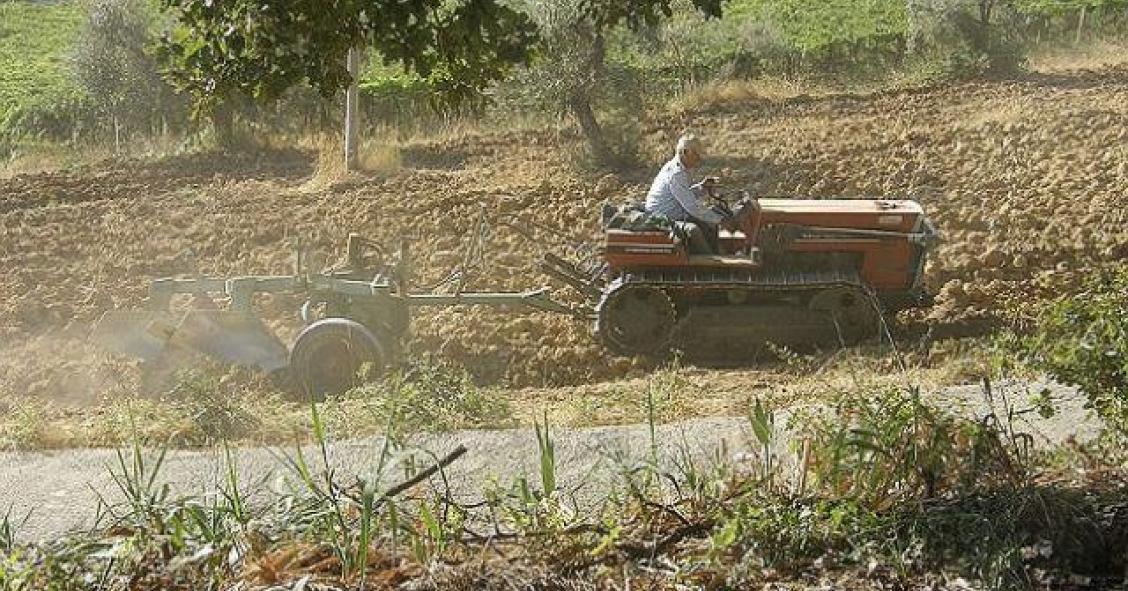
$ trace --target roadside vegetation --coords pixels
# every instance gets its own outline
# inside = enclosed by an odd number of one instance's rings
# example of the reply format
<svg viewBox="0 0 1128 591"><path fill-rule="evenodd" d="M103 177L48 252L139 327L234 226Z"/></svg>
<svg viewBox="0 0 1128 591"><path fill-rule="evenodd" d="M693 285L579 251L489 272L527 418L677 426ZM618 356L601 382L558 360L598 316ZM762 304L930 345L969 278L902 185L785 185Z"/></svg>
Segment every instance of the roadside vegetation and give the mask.
<svg viewBox="0 0 1128 591"><path fill-rule="evenodd" d="M403 433L445 432L462 429L528 428L547 413L556 425L570 428L636 424L651 420L663 423L713 416L740 416L756 398L779 406L824 402L864 386L891 386L917 382L937 396L945 387L972 384L996 376L997 353L988 339L967 339L936 344L928 354L906 351L903 372L887 347L871 345L852 351L798 353L783 348L766 354L754 368L721 369L695 366L675 359L639 369L623 379L581 386L521 387L477 384L467 370L453 362L424 356L409 362L384 379L328 400L320 408L321 419L335 431L358 437L387 434L390 424ZM310 438L308 406L299 396L245 370L206 365L176 372L162 388L144 396L123 388L107 390L93 405L75 405L49 398L8 398L0 419L0 451L122 446L134 441L173 448L211 447L224 441L240 445L284 445ZM1031 372L1012 367L1009 376L1024 376Z"/></svg>
<svg viewBox="0 0 1128 591"><path fill-rule="evenodd" d="M309 411L313 447L280 452L279 468L289 486L278 497L265 497L237 472L237 451L227 447L214 494L178 498L163 484L164 450L122 449L112 473L117 490L106 491L94 529L33 545L17 542L21 516L9 513L0 527L0 585L15 591L29 589L426 589L741 588L766 584L805 585L1020 589L1103 586L1123 576L1128 518L1120 452L1115 447L1038 449L1016 424L1012 410L967 419L926 401L914 387L881 387L850 392L825 407L790 419L799 437L781 446L776 412L758 401L747 409L750 438L744 450L718 450L712 460L652 437L648 456L608 459L620 462L620 479L605 496L581 498L572 484L560 481L553 424L536 423L538 472L487 488L474 503L451 495L444 474L466 449L428 460L403 460L409 449L388 437L371 474L346 483L336 474L328 447L335 432L315 405Z"/></svg>
<svg viewBox="0 0 1128 591"><path fill-rule="evenodd" d="M645 452L635 457L606 452L620 476L612 488L580 495L581 483L562 483L554 444L560 432L547 413L534 422L539 471L489 486L473 501L452 495L444 473L466 449L439 456L413 447L411 434L421 430L504 424L512 413L505 403L484 394L459 369L433 362L417 363L384 381L305 409L289 435L308 444L282 444L277 467L287 487L272 493L240 476L231 441L258 422L273 400L259 408L238 403L206 374L181 374L172 393L182 399L146 407L148 412L178 413L201 442L226 450L213 493L178 497L161 481L167 449L181 442L161 441L143 430L162 421L134 414L116 428L132 438L111 469L115 490L102 491L97 526L44 543L22 543L18 534L27 517L9 511L0 524L0 586L6 589L321 589L576 589L624 586L655 588L740 588L765 584L1010 589L1101 588L1122 580L1128 544L1128 521L1124 448L1124 269L1111 269L1080 293L1043 305L1031 330L976 345L977 359L994 359L982 367L981 392L991 410L973 415L927 395L904 373L900 383L875 381L863 355L838 361L854 381L840 388L830 383L818 403L797 408L758 395L741 404L750 437L741 448L718 449L708 457L652 434L682 391L699 396L680 365L652 373L633 394L652 433ZM1010 399L993 387L992 371L1019 371L1018 365L1079 385L1109 428L1101 437L1048 447L1023 428L1022 414L1056 412L1052 400ZM383 423L380 458L369 474L347 482L335 471L328 447L337 437L355 437L358 422ZM780 364L809 370L832 361L779 350Z"/></svg>
<svg viewBox="0 0 1128 591"><path fill-rule="evenodd" d="M999 338L1006 348L1013 352L1020 363L1039 368L1063 383L1074 385L1086 394L1091 406L1114 433L1122 437L1128 434L1128 295L1128 266L1116 265L1104 269L1090 278L1078 293L1059 297L1033 314L1028 314L1017 319L1019 329L1016 333Z"/></svg>

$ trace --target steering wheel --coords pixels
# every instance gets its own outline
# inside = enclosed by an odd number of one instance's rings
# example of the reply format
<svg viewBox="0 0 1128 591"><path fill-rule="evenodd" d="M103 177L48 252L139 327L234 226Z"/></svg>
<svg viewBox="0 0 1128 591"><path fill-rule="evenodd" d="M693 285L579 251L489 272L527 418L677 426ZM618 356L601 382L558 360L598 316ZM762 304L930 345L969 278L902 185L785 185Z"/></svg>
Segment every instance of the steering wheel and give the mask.
<svg viewBox="0 0 1128 591"><path fill-rule="evenodd" d="M721 185L718 177L707 177L702 185L708 198L713 202L712 208L727 218L732 218L734 215L729 197L719 190Z"/></svg>

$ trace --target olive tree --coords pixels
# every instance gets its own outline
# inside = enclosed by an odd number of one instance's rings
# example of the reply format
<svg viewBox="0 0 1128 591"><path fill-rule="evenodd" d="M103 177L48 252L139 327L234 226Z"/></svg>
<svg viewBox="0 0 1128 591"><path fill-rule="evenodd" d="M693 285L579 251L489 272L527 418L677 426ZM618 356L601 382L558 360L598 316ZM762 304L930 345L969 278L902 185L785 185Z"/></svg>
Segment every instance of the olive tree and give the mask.
<svg viewBox="0 0 1128 591"><path fill-rule="evenodd" d="M524 0L524 10L538 26L540 37L535 62L518 73L510 83L518 87L516 92L537 106L566 113L573 117L581 130L593 159L603 163L611 163L623 157L612 146L598 117L596 107L629 95L631 71L608 60L608 46L613 35L621 30L652 35L659 24L670 19L674 13L674 3L669 0L590 0L577 2L573 0ZM721 0L693 0L692 5L708 16L715 17L721 14Z"/></svg>
<svg viewBox="0 0 1128 591"><path fill-rule="evenodd" d="M159 51L173 85L191 94L198 109L209 110L230 96L246 96L272 101L293 86L310 85L327 98L348 87L352 80L346 68L346 55L352 47L373 47L385 63L422 76L446 101L481 101L481 90L505 78L514 65L529 64L538 40L537 27L530 15L508 5L504 0L337 0L330 4L320 0L159 0L178 23L162 41ZM575 33L574 43L590 42L590 58L580 70L591 75L578 78L570 95L573 110L596 142L600 134L584 90L596 81L603 63L603 49L606 32L620 25L636 28L655 24L672 13L671 0L580 0L564 26ZM707 14L719 15L722 0L691 0ZM550 40L540 51L546 56L554 46Z"/></svg>
<svg viewBox="0 0 1128 591"><path fill-rule="evenodd" d="M161 0L162 5L172 14L178 24L163 38L159 49L170 79L176 87L190 93L198 109L207 110L234 94L267 101L276 99L293 86L309 85L325 97L331 97L351 83L345 59L350 48L372 46L387 64L396 64L423 77L446 98L454 100L473 99L480 88L503 77L512 65L528 61L536 30L527 16L494 0L339 0L329 4L319 0L293 0L282 2L266 0Z"/></svg>
<svg viewBox="0 0 1128 591"><path fill-rule="evenodd" d="M1024 57L1019 37L1020 31L1015 22L1019 17L1014 0L907 0L908 29L907 34L909 51L915 54L944 54L954 69L1005 71L1017 69L1022 65Z"/></svg>
<svg viewBox="0 0 1128 591"><path fill-rule="evenodd" d="M157 62L148 49L153 39L154 17L145 0L89 0L87 18L76 39L70 61L75 77L90 99L111 121L116 145L119 149L123 133L175 115L183 105L173 96L170 88L161 78Z"/></svg>

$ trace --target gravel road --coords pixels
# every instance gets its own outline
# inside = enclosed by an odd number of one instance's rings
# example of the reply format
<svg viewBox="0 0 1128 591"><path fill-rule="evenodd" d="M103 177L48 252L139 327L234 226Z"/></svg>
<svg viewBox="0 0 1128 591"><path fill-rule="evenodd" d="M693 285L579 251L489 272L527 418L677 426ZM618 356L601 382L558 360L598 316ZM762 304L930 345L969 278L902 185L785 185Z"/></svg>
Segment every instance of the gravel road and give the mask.
<svg viewBox="0 0 1128 591"><path fill-rule="evenodd" d="M16 452L0 454L0 510L10 506L15 519L28 515L16 538L26 541L44 540L68 531L92 525L99 496L112 503L121 499L109 470L118 464L114 449L79 449L48 452ZM396 456L397 463L414 454L419 465L433 463L426 453L443 456L461 443L469 451L446 472L456 496L474 496L494 478L505 484L523 473L535 480L538 472L537 440L531 428L507 430L467 431L420 435L411 442L411 449ZM577 498L595 499L612 484L622 464L647 456L651 437L646 424L553 431L561 486L576 493ZM656 433L662 462L672 466L674 455L684 450L706 463L717 457L728 458L749 450L747 421L739 417L720 417L685 421L659 426ZM1032 434L1040 445L1052 445L1072 437L1087 440L1098 434L1099 423L1083 406L1083 397L1073 389L1049 384L1058 412L1046 420L1031 412L1019 419L1018 428ZM198 495L213 491L222 480L223 454L221 450L197 451L169 451L159 480L168 483L173 495ZM294 450L243 447L236 452L241 481L253 498L262 501L292 485L292 479L281 458ZM383 449L382 437L339 441L330 447L331 461L341 481L348 482L356 475L371 476ZM978 386L960 386L929 394L971 416L982 416L990 407ZM1042 384L996 386L996 391L1008 393L1013 405L1024 406L1030 392L1042 390ZM787 443L786 411L777 416L778 441L782 449ZM402 480L402 472L395 465L384 478L388 481ZM1001 411L1003 402L998 397L994 403Z"/></svg>

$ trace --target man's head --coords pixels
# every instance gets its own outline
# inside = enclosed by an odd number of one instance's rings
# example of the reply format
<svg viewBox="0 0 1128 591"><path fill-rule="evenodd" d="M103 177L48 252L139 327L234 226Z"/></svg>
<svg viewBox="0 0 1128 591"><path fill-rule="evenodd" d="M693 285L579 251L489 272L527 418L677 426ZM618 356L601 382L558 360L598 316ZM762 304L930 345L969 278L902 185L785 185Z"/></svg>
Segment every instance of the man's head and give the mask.
<svg viewBox="0 0 1128 591"><path fill-rule="evenodd" d="M686 168L696 168L702 161L704 157L704 148L699 138L691 134L685 134L679 138L676 148L676 154Z"/></svg>

